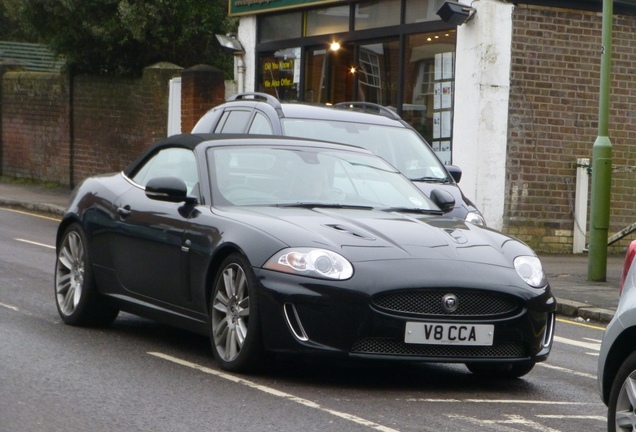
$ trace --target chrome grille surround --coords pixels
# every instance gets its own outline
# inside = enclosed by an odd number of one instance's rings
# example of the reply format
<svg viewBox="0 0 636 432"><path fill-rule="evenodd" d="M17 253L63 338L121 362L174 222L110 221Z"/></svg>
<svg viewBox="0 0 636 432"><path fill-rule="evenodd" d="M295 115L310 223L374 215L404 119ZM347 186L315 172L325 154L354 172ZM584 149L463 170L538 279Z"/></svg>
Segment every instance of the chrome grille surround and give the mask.
<svg viewBox="0 0 636 432"><path fill-rule="evenodd" d="M394 291L377 294L371 300L372 305L377 309L391 313L427 316L481 317L493 317L504 316L512 314L521 308L520 301L514 297L500 293L457 289L417 289L413 290ZM456 310L449 312L443 308L443 298L449 294L455 294L458 304Z"/></svg>
<svg viewBox="0 0 636 432"><path fill-rule="evenodd" d="M496 343L491 346L468 346L446 345L408 344L396 339L384 338L363 338L356 341L353 346L350 353L354 354L405 356L436 358L506 358L510 359L517 358L523 358L527 356L524 346L521 342L506 342Z"/></svg>

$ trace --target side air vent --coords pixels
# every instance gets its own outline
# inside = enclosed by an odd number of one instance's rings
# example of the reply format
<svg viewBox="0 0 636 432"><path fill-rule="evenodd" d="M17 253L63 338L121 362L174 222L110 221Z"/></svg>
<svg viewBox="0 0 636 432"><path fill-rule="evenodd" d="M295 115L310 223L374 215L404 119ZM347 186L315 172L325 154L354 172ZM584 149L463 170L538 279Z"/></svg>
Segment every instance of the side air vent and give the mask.
<svg viewBox="0 0 636 432"><path fill-rule="evenodd" d="M324 225L326 226L333 229L338 231L344 234L346 234L359 238L370 240L375 240L375 238L359 232L352 229L351 228L344 225L335 224L333 225Z"/></svg>
<svg viewBox="0 0 636 432"><path fill-rule="evenodd" d="M286 321L293 335L299 340L304 342L309 340L309 339L303 327L296 309L293 303L285 303L283 308Z"/></svg>

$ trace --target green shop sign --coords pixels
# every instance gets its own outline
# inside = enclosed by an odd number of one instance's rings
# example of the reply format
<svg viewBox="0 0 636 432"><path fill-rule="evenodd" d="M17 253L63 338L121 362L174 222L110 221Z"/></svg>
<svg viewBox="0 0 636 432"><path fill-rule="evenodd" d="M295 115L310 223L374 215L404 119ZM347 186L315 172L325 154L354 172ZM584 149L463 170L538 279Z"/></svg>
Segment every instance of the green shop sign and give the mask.
<svg viewBox="0 0 636 432"><path fill-rule="evenodd" d="M252 14L268 12L275 10L289 9L304 6L325 4L337 2L341 2L344 0L229 0L229 16Z"/></svg>

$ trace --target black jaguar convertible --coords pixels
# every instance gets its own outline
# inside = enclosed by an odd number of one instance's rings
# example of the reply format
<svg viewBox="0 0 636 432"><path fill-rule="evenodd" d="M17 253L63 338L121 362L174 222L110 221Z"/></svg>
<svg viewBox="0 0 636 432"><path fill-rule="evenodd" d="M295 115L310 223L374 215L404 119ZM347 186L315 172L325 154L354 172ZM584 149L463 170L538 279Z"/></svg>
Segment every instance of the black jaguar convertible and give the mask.
<svg viewBox="0 0 636 432"><path fill-rule="evenodd" d="M169 137L151 147L134 163L121 172L89 178L77 186L58 231L54 297L63 322L80 326L109 326L121 310L207 335L220 368L243 372L259 367L271 354L280 353L352 359L465 363L472 372L501 377L520 377L548 357L553 339L555 302L538 257L526 244L499 232L443 215L453 207L453 197L441 190L432 191L430 199L387 162L365 150L351 146L290 138L195 134Z"/></svg>

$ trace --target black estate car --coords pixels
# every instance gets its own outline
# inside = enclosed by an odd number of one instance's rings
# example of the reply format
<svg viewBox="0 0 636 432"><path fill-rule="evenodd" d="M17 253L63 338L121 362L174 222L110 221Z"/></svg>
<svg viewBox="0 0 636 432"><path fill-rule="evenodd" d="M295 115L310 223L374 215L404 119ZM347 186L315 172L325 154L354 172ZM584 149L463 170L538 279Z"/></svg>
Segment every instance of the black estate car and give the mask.
<svg viewBox="0 0 636 432"><path fill-rule="evenodd" d="M388 162L360 147L294 138L190 134L170 137L152 146L134 163L120 172L88 178L75 188L56 239L55 298L61 319L69 325L102 326L111 324L122 310L209 336L216 361L225 370L244 371L259 367L274 353L370 360L465 363L472 372L510 378L527 374L537 362L546 360L551 350L556 305L540 261L528 245L496 231L443 215L455 205L451 194L437 188L428 197Z"/></svg>
<svg viewBox="0 0 636 432"><path fill-rule="evenodd" d="M227 102L212 109L202 117L193 129L192 133L237 133L282 135L342 143L363 147L379 155L398 169L428 195L435 188L446 190L454 196L456 204L450 215L477 224L485 225L484 218L474 204L465 197L457 184L461 177L460 167L443 165L429 145L420 134L393 111L380 105L363 102L345 102L333 105L325 105L283 102L266 93L241 93L230 98Z"/></svg>

